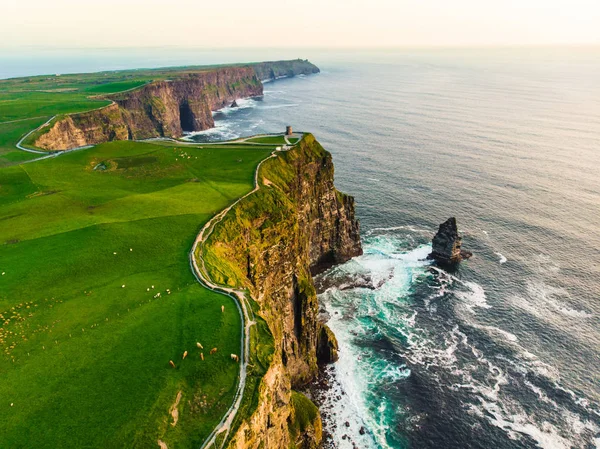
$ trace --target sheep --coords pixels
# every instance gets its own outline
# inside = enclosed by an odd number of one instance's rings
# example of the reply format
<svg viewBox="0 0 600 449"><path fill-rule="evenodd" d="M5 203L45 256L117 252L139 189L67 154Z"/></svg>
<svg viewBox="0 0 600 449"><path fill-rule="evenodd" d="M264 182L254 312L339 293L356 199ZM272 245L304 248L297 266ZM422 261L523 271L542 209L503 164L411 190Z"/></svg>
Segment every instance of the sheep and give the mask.
<svg viewBox="0 0 600 449"><path fill-rule="evenodd" d="M182 359L185 359L187 357L188 353L188 351L184 351Z"/></svg>
<svg viewBox="0 0 600 449"><path fill-rule="evenodd" d="M202 353L200 353L200 357L203 362L204 360L204 354Z"/></svg>
<svg viewBox="0 0 600 449"><path fill-rule="evenodd" d="M172 368L176 368L176 367L173 361L171 360L170 359L169 364L170 364Z"/></svg>
<svg viewBox="0 0 600 449"><path fill-rule="evenodd" d="M203 345L201 343L197 342L196 344L198 348L203 349Z"/></svg>
<svg viewBox="0 0 600 449"><path fill-rule="evenodd" d="M122 288L125 288L125 284L124 285L123 283Z"/></svg>
<svg viewBox="0 0 600 449"><path fill-rule="evenodd" d="M231 359L235 361L236 363L239 362L239 357L235 354L231 354L230 357L231 355Z"/></svg>
<svg viewBox="0 0 600 449"><path fill-rule="evenodd" d="M212 355L217 352L217 348L215 347L216 348L212 348L210 351L210 355Z"/></svg>

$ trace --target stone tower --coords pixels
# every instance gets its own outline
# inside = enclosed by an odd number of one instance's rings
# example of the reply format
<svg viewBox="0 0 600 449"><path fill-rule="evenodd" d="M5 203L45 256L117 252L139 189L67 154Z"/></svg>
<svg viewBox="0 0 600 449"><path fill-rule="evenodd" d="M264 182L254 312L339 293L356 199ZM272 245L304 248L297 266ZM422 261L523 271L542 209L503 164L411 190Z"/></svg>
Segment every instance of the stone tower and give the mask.
<svg viewBox="0 0 600 449"><path fill-rule="evenodd" d="M286 136L291 136L293 133L292 128L293 127L289 125L287 126L286 127Z"/></svg>

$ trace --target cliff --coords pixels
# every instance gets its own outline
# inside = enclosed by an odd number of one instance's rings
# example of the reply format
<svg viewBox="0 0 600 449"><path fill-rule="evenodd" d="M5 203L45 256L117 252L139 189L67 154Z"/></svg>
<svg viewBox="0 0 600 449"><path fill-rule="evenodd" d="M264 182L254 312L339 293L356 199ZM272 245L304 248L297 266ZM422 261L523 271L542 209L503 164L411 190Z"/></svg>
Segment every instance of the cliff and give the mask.
<svg viewBox="0 0 600 449"><path fill-rule="evenodd" d="M335 361L337 346L334 335L318 318L318 304L312 275L334 263L340 263L362 253L358 224L354 215L354 202L352 198L336 190L333 183L334 170L331 156L311 135L307 135L294 149L264 162L258 178L263 187L236 205L215 229L206 245L204 254L213 282L248 289L256 304L256 314L267 324L269 336L264 338L258 333L255 348L270 346L269 364L256 383L257 405L245 409L245 418L228 445L232 448L248 448L317 447L321 438L320 416L314 405L305 397L294 391L314 379L320 363ZM260 338L270 343L261 346Z"/></svg>
<svg viewBox="0 0 600 449"><path fill-rule="evenodd" d="M307 75L319 73L320 71L318 67L306 60L298 59L297 60L283 61L269 62L255 63L251 65L260 80L265 81L272 80L283 77L291 77L299 75Z"/></svg>
<svg viewBox="0 0 600 449"><path fill-rule="evenodd" d="M452 217L440 225L438 231L433 238L432 243L432 252L428 255L428 259L432 259L442 266L451 266L471 257L473 253L462 249L462 239L458 232L456 217Z"/></svg>
<svg viewBox="0 0 600 449"><path fill-rule="evenodd" d="M286 61L258 63L249 65L176 72L170 73L171 79L157 80L134 90L101 97L113 101L112 105L96 110L62 117L57 119L48 129L35 140L34 145L39 148L53 151L70 149L115 140L139 140L160 137L179 138L186 131L192 132L205 130L214 126L212 111L228 106L237 99L263 95L262 79L313 73L320 70L306 60Z"/></svg>

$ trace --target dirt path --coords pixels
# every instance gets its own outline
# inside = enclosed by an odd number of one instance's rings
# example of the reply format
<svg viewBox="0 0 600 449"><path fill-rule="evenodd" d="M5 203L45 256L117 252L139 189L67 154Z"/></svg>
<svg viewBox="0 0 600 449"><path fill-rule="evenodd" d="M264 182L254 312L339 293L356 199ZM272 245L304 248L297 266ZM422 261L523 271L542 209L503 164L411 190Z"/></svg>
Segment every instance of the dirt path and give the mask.
<svg viewBox="0 0 600 449"><path fill-rule="evenodd" d="M241 345L243 349L240 356L240 379L234 400L232 405L215 428L203 443L200 449L212 448L221 449L227 438L231 429L231 425L238 411L241 404L246 383L246 379L249 356L250 329L255 323L249 316L247 302L244 291L224 287L212 282L202 257L204 244L216 226L234 206L247 197L259 190L260 186L258 178L260 168L265 161L278 156L277 152L290 150L294 147L286 145L275 150L266 158L259 163L255 171L253 189L216 215L203 226L195 240L189 255L190 265L197 280L205 287L217 293L231 297L236 303L242 322L243 330L241 338ZM221 446L216 446L216 436L223 434ZM200 264L199 266L194 255L199 247Z"/></svg>

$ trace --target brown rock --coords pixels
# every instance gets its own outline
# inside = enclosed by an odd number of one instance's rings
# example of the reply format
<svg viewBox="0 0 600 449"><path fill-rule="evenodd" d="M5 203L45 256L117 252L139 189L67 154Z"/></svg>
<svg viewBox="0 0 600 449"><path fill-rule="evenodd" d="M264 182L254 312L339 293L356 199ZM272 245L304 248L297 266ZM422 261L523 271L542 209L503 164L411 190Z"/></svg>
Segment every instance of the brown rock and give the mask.
<svg viewBox="0 0 600 449"><path fill-rule="evenodd" d="M326 324L322 324L317 341L317 359L319 363L326 364L332 363L337 361L339 357L338 354L338 345L337 340L334 334Z"/></svg>
<svg viewBox="0 0 600 449"><path fill-rule="evenodd" d="M471 252L461 249L462 241L462 237L459 237L456 218L452 217L440 225L438 231L432 241L432 253L428 254L428 259L432 259L442 265L452 265L458 263L463 259L467 259L472 256Z"/></svg>

